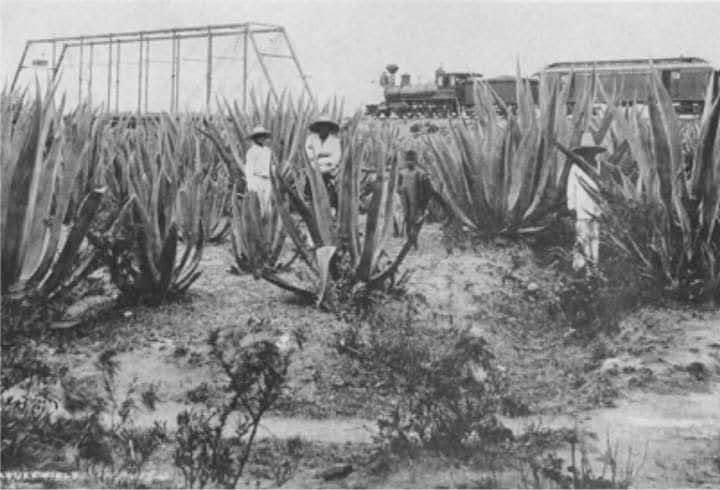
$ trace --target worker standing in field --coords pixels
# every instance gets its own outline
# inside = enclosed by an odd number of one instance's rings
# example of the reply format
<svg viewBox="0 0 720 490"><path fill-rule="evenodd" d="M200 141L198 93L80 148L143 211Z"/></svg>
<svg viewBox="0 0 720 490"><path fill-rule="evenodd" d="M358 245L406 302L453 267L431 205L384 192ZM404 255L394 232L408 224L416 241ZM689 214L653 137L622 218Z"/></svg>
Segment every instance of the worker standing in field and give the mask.
<svg viewBox="0 0 720 490"><path fill-rule="evenodd" d="M397 195L399 196L402 209L402 218L395 221L401 225L400 230L409 240L416 250L418 248L417 239L418 225L424 218L425 212L433 194L432 185L427 174L418 167L418 159L416 150L407 150L404 157L405 167L399 174Z"/></svg>
<svg viewBox="0 0 720 490"><path fill-rule="evenodd" d="M589 190L597 191L598 187L595 181L599 172L596 154L606 151L603 147L587 145L572 149L572 152L581 157L590 165L593 169L583 169L577 164L573 163L568 176L567 199L567 208L575 211L576 217L575 229L576 233L576 239L573 260L573 267L576 271L586 267L588 261L593 265L597 265L599 258L600 228L599 224L600 208L591 195ZM593 176L587 172L594 172Z"/></svg>
<svg viewBox="0 0 720 490"><path fill-rule="evenodd" d="M272 189L271 191L270 171L272 156L272 152L269 146L271 134L268 130L261 126L257 126L252 131L250 135L251 145L246 154L246 162L245 169L247 185L247 192L256 191L263 213L267 213L270 209Z"/></svg>
<svg viewBox="0 0 720 490"><path fill-rule="evenodd" d="M321 173L330 201L330 206L337 209L337 193L335 183L335 179L338 173L341 156L341 144L338 136L339 126L334 120L327 116L321 116L309 126L309 134L307 138L305 147L307 156L311 164Z"/></svg>

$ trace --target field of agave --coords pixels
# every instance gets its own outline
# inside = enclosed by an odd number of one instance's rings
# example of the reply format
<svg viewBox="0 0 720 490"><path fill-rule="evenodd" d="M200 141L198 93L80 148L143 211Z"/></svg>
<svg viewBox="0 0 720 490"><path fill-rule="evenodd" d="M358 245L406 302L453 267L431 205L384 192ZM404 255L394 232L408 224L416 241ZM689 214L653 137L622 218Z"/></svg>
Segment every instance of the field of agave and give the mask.
<svg viewBox="0 0 720 490"><path fill-rule="evenodd" d="M358 115L346 121L341 134L344 153L338 180L339 205L332 210L321 178L302 150L308 124L320 111L340 120L344 109L336 101L321 108L286 97L278 104L253 98L248 114L229 104L214 119L164 118L131 128L122 121L114 125L86 105L67 113L63 103L55 104L51 93L29 97L3 93L2 173L2 285L3 297L27 306L44 305L43 321L64 321L61 307L69 301L69 292L96 269L106 267L124 302L161 302L186 291L198 276L203 244L230 238L237 268L323 304L328 286L389 288L421 228L426 205L432 194L440 199L455 220L483 237L534 234L565 205L565 189L571 163L584 167L602 185L595 197L603 208L604 233L613 253L628 255L646 275L677 291L691 289L705 297L717 296L720 285L720 152L719 135L720 103L708 99L703 117L690 130L677 119L667 94L655 77L648 77L653 96L646 116L636 107L628 112L615 102L596 114L592 95L605 90L601 85L587 85L570 115L566 115L567 89L543 82L539 107L534 106L528 89L518 83L518 106L507 118L499 115L487 86L477 87L478 112L474 120L450 124L449 133L403 139L388 123L369 122ZM402 150L417 148L435 191L418 188L410 192L419 205L407 224L407 242L394 259L388 257L384 246L392 230ZM262 123L272 132L274 204L270 215L263 215L254 196L244 194L243 159L251 126ZM594 171L579 149L583 133L607 150L599 155L601 172ZM295 262L309 272L301 283L285 274ZM310 185L312 198L309 202L304 187Z"/></svg>
<svg viewBox="0 0 720 490"><path fill-rule="evenodd" d="M71 331L88 318L67 313L99 280L116 290L118 305L156 307L183 297L203 273L203 250L208 244L227 245L228 274L248 275L297 295L300 306L343 314L362 312L358 329L366 328L377 300L402 296L408 275L402 264L417 247L424 223L439 213L446 227L474 240L512 242L543 238L567 212L567 183L572 164L581 167L597 184L587 189L599 206L602 248L598 274L620 261L620 275L633 276L658 294L682 300L720 303L720 99L708 94L702 118L689 124L679 119L659 79L648 76L651 98L642 105L623 107L610 88L587 82L576 105L568 109L568 87L542 81L538 106L534 105L529 88L518 82L517 108L499 108L489 86L476 86L476 113L472 119L447 121L447 129L423 135L405 135L391 122L346 115L336 99L320 106L285 96L278 103L253 97L247 113L228 101L212 117L170 116L138 123L108 119L88 105L68 110L53 92L29 94L3 93L0 100L2 187L2 307L3 353L48 332ZM409 380L419 373L445 395L464 399L466 392L446 391L450 374L477 388L477 380L463 370L468 358L481 356L485 375L501 379L483 342L462 337L438 360L434 332L424 332L421 357L397 333L381 332L364 340L351 331L338 350L408 386L403 398L420 410L436 401L436 392L419 393ZM242 428L251 434L233 473L222 484L235 485L247 462L260 418L278 399L288 368L288 356L273 343L261 341L248 350L242 339L219 343L217 333L211 335L212 350L238 394L221 419L247 402L249 414ZM336 181L338 200L333 208L321 175L303 150L309 123L321 113L343 122L340 135L343 152ZM263 209L256 194L245 190L244 161L252 128L260 123L272 132L272 207ZM179 464L194 464L193 445L203 418L186 412L179 419ZM486 406L464 406L462 417L474 419L502 405L498 399ZM444 404L421 419L441 433ZM410 174L403 159L407 150L417 151L420 173ZM187 481L211 482L204 466L183 474ZM494 437L504 433L493 416L478 426ZM3 358L3 391L19 380L9 375ZM602 299L592 290L583 299L591 308ZM229 360L222 347L235 346L242 354ZM437 381L438 371L422 355L448 369ZM611 102L602 108L593 104L596 94ZM390 366L377 367L377 351ZM214 432L213 444L220 444L221 430ZM112 361L103 368L114 377ZM398 429L387 421L385 431Z"/></svg>

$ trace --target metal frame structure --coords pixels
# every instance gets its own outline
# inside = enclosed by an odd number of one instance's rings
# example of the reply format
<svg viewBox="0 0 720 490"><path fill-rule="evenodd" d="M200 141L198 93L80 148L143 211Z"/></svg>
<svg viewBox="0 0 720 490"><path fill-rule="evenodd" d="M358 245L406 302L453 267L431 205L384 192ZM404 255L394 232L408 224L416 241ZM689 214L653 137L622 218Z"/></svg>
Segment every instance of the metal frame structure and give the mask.
<svg viewBox="0 0 720 490"><path fill-rule="evenodd" d="M108 49L107 99L105 109L110 113L113 90L113 73L114 77L115 112L119 111L121 45L125 44L130 46L136 45L138 50L137 113L147 112L148 102L149 60L150 46L153 41L172 41L170 112L176 113L179 107L181 48L181 40L207 38L205 89L205 109L210 112L213 89L213 40L218 37L237 36L243 38L243 108L247 108L248 88L248 43L252 46L272 96L278 101L278 95L266 62L266 58L286 58L292 60L303 83L303 87L310 99L315 99L284 26L252 22L150 30L57 37L27 40L11 84L11 90L14 89L22 70L33 66L25 64L29 49L34 45L50 45L52 56L49 72L50 81L55 82L68 50L78 48L79 54L78 97L82 100L84 52L88 50L89 71L87 83L89 96L92 88L92 59L95 46ZM283 38L288 54L267 53L260 50L256 35L277 33ZM113 59L116 65L113 72Z"/></svg>

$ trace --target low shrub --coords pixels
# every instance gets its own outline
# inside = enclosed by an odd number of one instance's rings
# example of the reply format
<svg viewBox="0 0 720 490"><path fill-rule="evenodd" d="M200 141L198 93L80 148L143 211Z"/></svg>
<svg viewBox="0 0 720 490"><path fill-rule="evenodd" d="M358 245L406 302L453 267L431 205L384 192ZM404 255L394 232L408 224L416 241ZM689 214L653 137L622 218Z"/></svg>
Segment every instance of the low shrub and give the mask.
<svg viewBox="0 0 720 490"><path fill-rule="evenodd" d="M134 382L129 385L123 398L119 398L116 386L116 375L119 367L114 350L106 350L98 356L95 364L96 374L81 378L66 376L61 380L64 391L64 407L73 416L72 423L77 425L76 441L73 445L76 449L75 461L79 468L85 471L93 481L114 486L138 487L149 459L168 439L166 426L157 422L147 428L134 423L134 418L140 410L154 411L158 399L156 386L152 384L140 385Z"/></svg>
<svg viewBox="0 0 720 490"><path fill-rule="evenodd" d="M210 334L208 341L212 358L218 363L225 375L225 383L221 388L223 396L209 404L208 408L185 410L178 414L173 463L181 470L186 488L203 488L207 486L235 488L248 463L261 419L282 393L289 363L290 353L282 349L266 336L259 336L242 329L221 333L217 329ZM258 326L252 320L248 327ZM228 437L227 431L231 431L232 435ZM238 416L231 419L231 414Z"/></svg>
<svg viewBox="0 0 720 490"><path fill-rule="evenodd" d="M263 478L271 481L276 488L282 487L286 483L294 476L297 470L307 443L297 436L289 439L278 439L276 438L259 441L251 459L252 467L249 473L255 478Z"/></svg>
<svg viewBox="0 0 720 490"><path fill-rule="evenodd" d="M623 489L630 487L644 465L647 449L640 460L634 459L641 455L633 452L632 448L628 447L627 456L624 462L620 461L619 443L612 444L607 435L605 450L597 459L601 464L600 470L594 469L590 459L589 448L592 441L598 439L594 433L582 430L578 427L553 429L533 424L517 437L511 454L523 488L570 488L583 489L590 488ZM562 449L568 449L569 462L558 454Z"/></svg>
<svg viewBox="0 0 720 490"><path fill-rule="evenodd" d="M115 386L117 367L114 351L104 351L95 363L97 372L80 378L69 375L66 369L53 370L53 376L27 378L22 390L16 394L4 391L2 417L2 469L38 469L81 470L87 473L89 481L116 487L137 487L149 459L167 439L166 427L156 422L151 428L134 425L133 418L141 406L153 411L157 397L153 384L143 388L132 383L123 399L118 398ZM63 389L60 395L55 387L59 385Z"/></svg>
<svg viewBox="0 0 720 490"><path fill-rule="evenodd" d="M410 455L422 449L453 456L467 456L481 452L486 448L512 439L512 433L497 419L507 404L507 379L502 369L497 366L485 340L474 334L471 329L448 325L437 327L438 318L422 319L419 312L423 302L414 299L392 307L380 308L350 323L349 327L337 335L335 341L336 349L353 363L356 375L370 377L365 383L387 400L388 410L378 421L380 442L393 453Z"/></svg>

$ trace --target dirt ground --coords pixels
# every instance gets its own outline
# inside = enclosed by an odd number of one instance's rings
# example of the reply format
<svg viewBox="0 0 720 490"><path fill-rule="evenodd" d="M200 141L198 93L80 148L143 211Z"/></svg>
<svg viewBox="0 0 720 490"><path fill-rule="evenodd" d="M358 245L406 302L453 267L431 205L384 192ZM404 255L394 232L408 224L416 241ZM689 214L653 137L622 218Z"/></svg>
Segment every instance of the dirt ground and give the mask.
<svg viewBox="0 0 720 490"><path fill-rule="evenodd" d="M528 416L503 420L515 432L536 421L552 426L579 425L599 435L595 456L602 450L606 436L621 446L623 455L632 448L636 465L644 460L633 483L634 487L720 487L720 449L720 311L664 305L643 308L626 316L618 332L585 345L566 329L553 306L559 276L551 267L539 267L531 250L523 245L496 242L475 249L446 251L438 225L429 225L422 231L419 249L410 254L405 266L413 271L408 287L409 292L425 296L433 312L446 320L467 324L484 336L512 380L512 389L527 407ZM340 360L332 344L333 335L344 325L336 316L298 303L292 295L265 282L228 273L231 262L227 245L206 248L200 277L187 300L158 307L141 307L115 310L63 338L63 346L53 357L71 365L76 374L87 372L97 353L108 348L118 349L121 368L117 387L121 389L134 380L159 383L161 402L155 412L142 415L140 424L164 419L172 429L177 412L188 404L186 392L202 383L214 384L217 374L207 361L205 340L210 329L243 325L251 318L267 318L277 336L300 328L307 337L304 347L294 355L287 392L261 427L260 438L302 436L309 449L297 474L286 487L440 487L477 486L481 476L443 461L397 464L377 478L363 469L376 427L376 419L385 407L367 394L367 387L355 386L336 369ZM319 470L339 463L353 464L354 471L344 479L326 482L316 477ZM173 472L168 453L160 453L154 465L172 475L164 485L182 485L182 480ZM518 480L509 474L498 478L502 486L518 486ZM271 482L249 479L243 484L272 486Z"/></svg>

